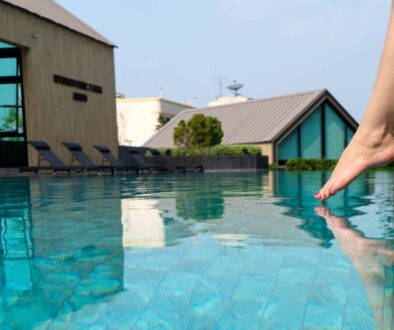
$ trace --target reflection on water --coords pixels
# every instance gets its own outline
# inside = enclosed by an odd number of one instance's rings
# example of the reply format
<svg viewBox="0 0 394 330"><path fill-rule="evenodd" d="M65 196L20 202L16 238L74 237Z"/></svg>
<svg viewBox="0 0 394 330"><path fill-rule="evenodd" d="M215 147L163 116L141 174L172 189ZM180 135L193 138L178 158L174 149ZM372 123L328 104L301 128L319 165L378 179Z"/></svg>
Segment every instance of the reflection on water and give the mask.
<svg viewBox="0 0 394 330"><path fill-rule="evenodd" d="M19 178L10 180L1 180L0 188L1 254L0 274L1 284L0 290L1 304L0 320L4 328L29 328L53 319L61 322L71 315L90 311L97 300L103 299L123 290L123 266L122 229L119 221L107 222L106 209L119 210L119 203L115 200L108 200L98 193L101 189L91 188L78 182L65 179L37 179ZM100 200L101 207L97 206L96 200ZM85 193L89 198L80 199Z"/></svg>
<svg viewBox="0 0 394 330"><path fill-rule="evenodd" d="M145 247L160 248L166 246L165 225L160 211L157 207L158 202L154 200L136 199L124 199L121 201L123 236L123 247Z"/></svg>
<svg viewBox="0 0 394 330"><path fill-rule="evenodd" d="M393 191L394 175L390 173L369 173L318 209L313 194L326 179L326 172L274 172L258 173L213 173L182 175L160 175L113 177L27 178L0 179L0 323L6 327L20 328L69 326L77 323L82 327L133 328L246 328L278 329L299 328L393 329L393 286L394 280L393 257Z"/></svg>
<svg viewBox="0 0 394 330"><path fill-rule="evenodd" d="M362 232L353 228L350 222L344 218L340 218L330 213L329 209L322 207L315 208L316 214L327 220L327 226L332 232L339 244L341 250L348 257L359 274L367 293L368 299L376 321L377 328L384 329L385 323L390 326L390 319L386 323L384 319L385 311L385 304L387 309L392 308L387 313L394 311L394 304L391 296L391 305L384 299L385 295L386 279L389 277L388 288L394 284L392 276L394 267L394 240L374 239L366 238Z"/></svg>

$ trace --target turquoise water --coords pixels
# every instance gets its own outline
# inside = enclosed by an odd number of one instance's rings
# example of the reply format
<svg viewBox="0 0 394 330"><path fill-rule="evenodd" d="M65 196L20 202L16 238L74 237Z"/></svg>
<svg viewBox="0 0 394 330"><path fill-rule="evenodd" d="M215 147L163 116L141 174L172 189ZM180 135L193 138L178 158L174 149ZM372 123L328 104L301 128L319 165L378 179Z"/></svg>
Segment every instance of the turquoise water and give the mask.
<svg viewBox="0 0 394 330"><path fill-rule="evenodd" d="M2 329L313 329L393 329L394 239L393 203L394 174L387 172L371 173L361 178L350 187L319 208L312 196L326 179L326 173L263 172L259 173L219 173L117 177L0 178L0 321Z"/></svg>

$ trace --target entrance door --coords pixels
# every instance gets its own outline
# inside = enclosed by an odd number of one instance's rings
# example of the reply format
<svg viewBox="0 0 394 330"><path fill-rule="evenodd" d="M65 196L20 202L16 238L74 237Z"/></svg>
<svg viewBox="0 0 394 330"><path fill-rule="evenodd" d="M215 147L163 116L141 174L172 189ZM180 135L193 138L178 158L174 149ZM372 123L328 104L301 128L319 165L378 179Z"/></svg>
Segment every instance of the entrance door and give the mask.
<svg viewBox="0 0 394 330"><path fill-rule="evenodd" d="M0 167L15 167L27 165L27 151L25 129L23 92L21 59L21 50L13 46L0 42Z"/></svg>

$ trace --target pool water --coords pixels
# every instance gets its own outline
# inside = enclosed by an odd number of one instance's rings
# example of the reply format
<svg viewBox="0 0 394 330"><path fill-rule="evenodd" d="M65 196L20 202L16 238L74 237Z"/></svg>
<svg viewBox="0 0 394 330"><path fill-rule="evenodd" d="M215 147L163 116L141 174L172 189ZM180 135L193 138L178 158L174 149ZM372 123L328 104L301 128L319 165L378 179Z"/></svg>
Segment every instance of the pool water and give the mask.
<svg viewBox="0 0 394 330"><path fill-rule="evenodd" d="M394 222L393 218L394 172L368 173L322 206L312 196L327 178L328 172L274 172L253 173L218 173L169 175L13 178L0 179L0 322L2 329L305 329L394 329Z"/></svg>

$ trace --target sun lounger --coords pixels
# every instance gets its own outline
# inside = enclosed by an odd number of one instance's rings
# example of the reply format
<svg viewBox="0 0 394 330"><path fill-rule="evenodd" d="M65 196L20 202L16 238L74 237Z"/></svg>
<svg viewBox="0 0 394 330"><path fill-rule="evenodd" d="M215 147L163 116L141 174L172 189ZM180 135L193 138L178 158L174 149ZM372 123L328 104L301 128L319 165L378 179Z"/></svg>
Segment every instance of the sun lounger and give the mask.
<svg viewBox="0 0 394 330"><path fill-rule="evenodd" d="M155 166L163 168L167 170L167 171L180 172L185 173L186 171L186 165L182 164L183 165L175 165L177 166L171 168L168 161L166 161L166 157L161 156L159 151L156 149L149 149L149 150L153 156L153 162L155 165Z"/></svg>
<svg viewBox="0 0 394 330"><path fill-rule="evenodd" d="M154 162L153 157L145 157L146 153L150 149L142 147L129 147L123 146L119 148L120 153L120 157L124 163L128 166L138 167L140 171L155 172L164 172L169 170L161 165Z"/></svg>
<svg viewBox="0 0 394 330"><path fill-rule="evenodd" d="M170 150L166 150L166 156L161 156L159 151L156 149L149 149L149 151L154 155L153 159L160 164L167 166L172 171L185 173L188 172L204 172L204 168L203 165L194 165L197 163L190 157L186 157L188 158L183 157L171 156L171 152ZM166 160L171 159L168 157L172 157L172 159L175 159L178 163L179 164L172 168L167 164L170 163Z"/></svg>
<svg viewBox="0 0 394 330"><path fill-rule="evenodd" d="M84 152L81 146L77 143L63 142L62 144L68 149L72 156L71 161L71 166L73 166L75 162L78 162L87 172L94 171L96 172L107 171L111 172L111 174L114 174L114 167L110 166L97 166Z"/></svg>
<svg viewBox="0 0 394 330"><path fill-rule="evenodd" d="M38 158L38 162L37 166L20 167L19 170L20 173L27 172L33 172L37 173L41 170L47 170L55 172L53 173L61 172L65 172L70 173L72 170L77 171L81 167L74 167L65 165L57 156L53 153L48 144L42 141L29 141L28 143L37 151L39 156ZM48 165L42 165L42 162L46 162Z"/></svg>
<svg viewBox="0 0 394 330"><path fill-rule="evenodd" d="M103 157L102 166L106 166L106 165L114 167L117 171L127 171L131 170L136 172L138 174L140 169L137 165L133 166L129 166L125 165L119 160L114 156L112 154L109 148L105 146L95 145L94 148L98 150L102 156Z"/></svg>

